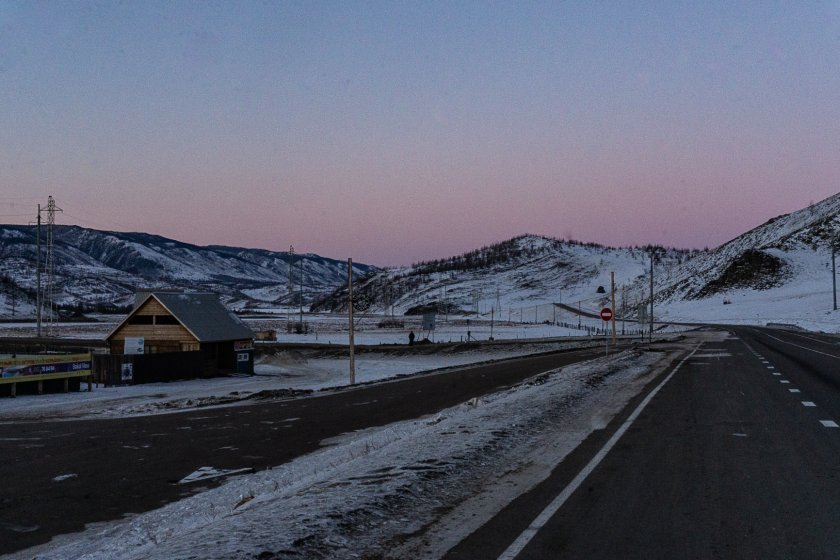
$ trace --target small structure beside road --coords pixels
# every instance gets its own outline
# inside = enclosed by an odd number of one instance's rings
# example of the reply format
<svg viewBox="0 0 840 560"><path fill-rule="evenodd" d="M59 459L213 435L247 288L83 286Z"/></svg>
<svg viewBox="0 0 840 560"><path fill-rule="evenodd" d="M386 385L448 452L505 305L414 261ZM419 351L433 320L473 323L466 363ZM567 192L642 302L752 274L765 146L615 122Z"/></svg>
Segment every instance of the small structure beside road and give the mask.
<svg viewBox="0 0 840 560"><path fill-rule="evenodd" d="M115 370L118 365L120 381L124 383L137 383L194 377L206 377L230 373L253 374L253 331L223 305L215 293L185 293L149 292L138 296L134 310L105 338L111 355L97 360L107 372L96 367L98 379L110 384L115 382Z"/></svg>

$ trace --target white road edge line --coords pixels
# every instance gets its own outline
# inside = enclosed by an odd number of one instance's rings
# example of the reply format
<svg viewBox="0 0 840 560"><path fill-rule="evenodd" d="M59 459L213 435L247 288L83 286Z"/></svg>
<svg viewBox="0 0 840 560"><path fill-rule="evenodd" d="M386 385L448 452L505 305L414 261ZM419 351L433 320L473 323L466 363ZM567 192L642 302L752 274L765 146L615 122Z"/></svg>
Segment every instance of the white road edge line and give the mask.
<svg viewBox="0 0 840 560"><path fill-rule="evenodd" d="M695 354L702 344L701 342L693 349L691 353L680 361L663 381L650 392L591 460L561 492L534 520L498 558L498 560L514 560L529 543L592 472L629 428L659 391L675 374L685 362Z"/></svg>
<svg viewBox="0 0 840 560"><path fill-rule="evenodd" d="M759 332L762 334L772 339L780 342L786 344L808 351L830 357L837 359L840 359L840 356L816 350L790 342L784 340L771 335L764 332Z"/></svg>

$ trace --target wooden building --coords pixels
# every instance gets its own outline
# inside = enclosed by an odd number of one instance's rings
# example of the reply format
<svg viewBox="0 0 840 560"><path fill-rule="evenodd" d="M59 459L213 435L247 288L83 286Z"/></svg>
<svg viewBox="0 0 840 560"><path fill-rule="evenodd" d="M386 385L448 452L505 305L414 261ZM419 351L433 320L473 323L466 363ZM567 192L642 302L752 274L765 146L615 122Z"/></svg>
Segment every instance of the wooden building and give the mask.
<svg viewBox="0 0 840 560"><path fill-rule="evenodd" d="M253 331L222 305L216 294L204 293L184 293L150 292L138 296L134 309L105 339L112 355L131 354L153 354L183 352L201 352L205 368L209 372L225 373L230 372L253 373Z"/></svg>

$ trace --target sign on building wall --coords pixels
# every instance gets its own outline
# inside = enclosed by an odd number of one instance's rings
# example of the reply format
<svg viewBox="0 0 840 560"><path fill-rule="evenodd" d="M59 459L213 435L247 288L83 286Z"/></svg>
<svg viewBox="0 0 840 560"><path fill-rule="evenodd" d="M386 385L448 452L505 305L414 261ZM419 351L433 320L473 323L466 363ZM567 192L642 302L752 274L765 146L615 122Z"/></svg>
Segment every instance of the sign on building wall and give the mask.
<svg viewBox="0 0 840 560"><path fill-rule="evenodd" d="M126 337L124 341L124 354L144 354L145 341L144 337Z"/></svg>
<svg viewBox="0 0 840 560"><path fill-rule="evenodd" d="M129 383L133 381L133 363L128 363L122 364L121 369L121 381Z"/></svg>

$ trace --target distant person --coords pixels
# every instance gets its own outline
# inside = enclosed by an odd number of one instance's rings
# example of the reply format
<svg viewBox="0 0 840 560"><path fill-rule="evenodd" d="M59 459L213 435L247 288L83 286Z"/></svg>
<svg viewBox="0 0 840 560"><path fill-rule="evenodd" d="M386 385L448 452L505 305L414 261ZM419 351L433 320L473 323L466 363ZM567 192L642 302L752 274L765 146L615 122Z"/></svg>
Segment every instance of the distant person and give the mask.
<svg viewBox="0 0 840 560"><path fill-rule="evenodd" d="M412 329L409 334L408 336L409 340L409 344L411 347L414 343L415 338L415 334Z"/></svg>

